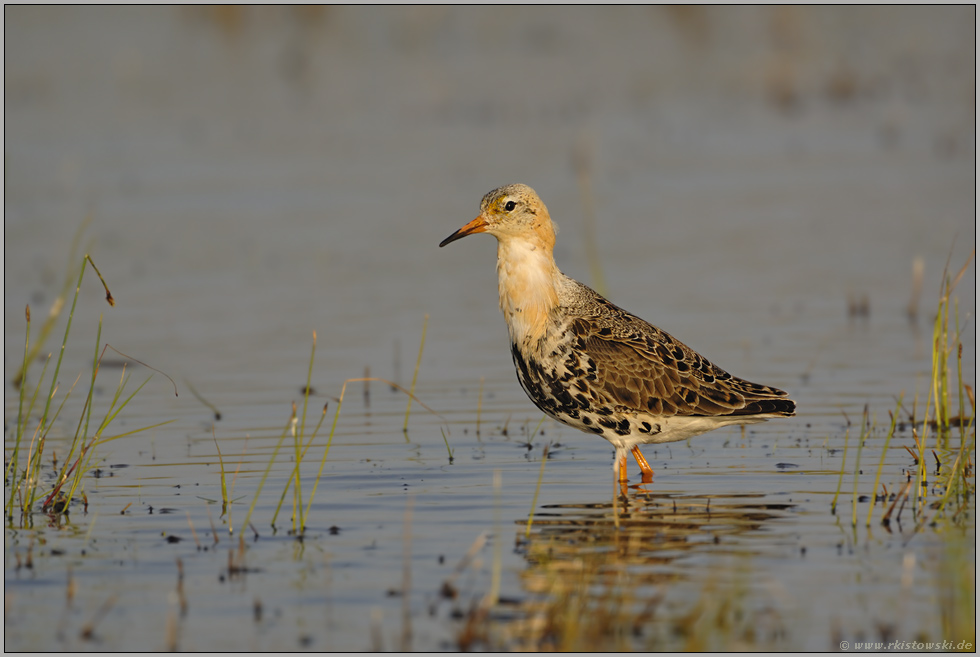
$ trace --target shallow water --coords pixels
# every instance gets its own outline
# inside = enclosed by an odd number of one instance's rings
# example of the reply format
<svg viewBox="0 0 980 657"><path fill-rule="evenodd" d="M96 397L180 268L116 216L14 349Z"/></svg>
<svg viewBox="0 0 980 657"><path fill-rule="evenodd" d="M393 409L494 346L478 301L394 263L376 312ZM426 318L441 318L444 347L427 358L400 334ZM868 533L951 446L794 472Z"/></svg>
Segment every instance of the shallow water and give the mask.
<svg viewBox="0 0 980 657"><path fill-rule="evenodd" d="M944 264L957 272L975 244L974 9L791 10L539 9L327 9L318 11L11 7L5 12L5 454L9 459L18 393L10 384L24 349L24 305L30 303L35 331L60 289L70 242L86 215L85 243L118 302L109 309L93 271L86 272L62 369L59 397L78 373L88 377L100 314L101 341L168 374L154 376L112 427L119 433L173 419L173 423L98 447L98 470L84 480L89 504L53 526L41 513L5 532L5 648L9 650L275 650L454 649L464 614L489 591L498 545L502 598L522 604L536 596L534 547L560 538L574 557L625 534L641 545L618 562L624 574L683 613L711 586L750 573L746 607L777 610L784 638L760 644L821 651L893 628L892 639L942 638L937 571L948 538L938 529L878 524L850 528L852 451L835 516L829 510L841 469L845 432L853 449L865 404L876 422L864 449L857 493L869 496L897 395L921 410L927 393L932 323ZM670 332L738 376L785 388L799 404L798 417L644 450L657 475L624 509L612 509L611 448L598 439L541 418L516 383L496 299L493 240L477 236L438 250L438 242L475 216L483 192L516 180L535 186L561 227L555 258L566 273L591 284L584 206L572 161L585 152L597 218L595 240L610 299ZM303 498L311 495L343 380L366 373L410 385L426 315L428 324L415 396L439 415L413 404L407 433L402 432L407 397L383 383L350 383L302 541L289 534L289 498L272 530L270 523L293 466L289 437L263 486L240 561L236 536L305 381L314 330L318 338L306 435L328 402L327 418L302 465ZM965 381L975 387L975 266L958 286ZM891 440L880 479L892 493L902 486L914 443L908 424ZM45 448L63 458L81 410L83 380L56 423ZM107 367L99 374L95 415L105 414L121 370ZM456 600L439 593L475 540L490 538L454 581ZM925 269L917 321L907 319L916 257ZM550 445L530 541L523 539L545 445ZM235 503L222 517L218 444ZM868 299L869 316L848 316L848 301ZM65 325L63 315L45 349L56 351ZM188 384L221 411L221 421L191 393ZM153 372L135 367L129 390Z"/></svg>

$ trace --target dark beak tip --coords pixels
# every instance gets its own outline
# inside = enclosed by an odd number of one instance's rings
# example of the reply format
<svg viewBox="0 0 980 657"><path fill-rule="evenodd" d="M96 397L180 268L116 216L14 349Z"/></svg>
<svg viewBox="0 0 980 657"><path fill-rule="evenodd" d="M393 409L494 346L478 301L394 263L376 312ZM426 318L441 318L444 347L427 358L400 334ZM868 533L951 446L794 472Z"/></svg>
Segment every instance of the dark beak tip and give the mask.
<svg viewBox="0 0 980 657"><path fill-rule="evenodd" d="M440 248L445 246L454 241L461 238L464 235L460 235L458 231L451 235L440 242L439 245Z"/></svg>

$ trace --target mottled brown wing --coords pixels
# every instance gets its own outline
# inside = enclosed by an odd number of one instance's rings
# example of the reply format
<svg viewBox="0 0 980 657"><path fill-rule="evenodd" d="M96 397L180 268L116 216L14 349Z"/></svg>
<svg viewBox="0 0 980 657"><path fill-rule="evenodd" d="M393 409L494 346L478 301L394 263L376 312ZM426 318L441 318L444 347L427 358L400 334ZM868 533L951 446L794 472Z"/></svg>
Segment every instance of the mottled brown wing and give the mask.
<svg viewBox="0 0 980 657"><path fill-rule="evenodd" d="M600 327L595 321L579 318L571 322L580 347L594 363L597 391L607 396L614 403L633 410L658 415L708 416L769 414L794 415L795 403L787 399L784 391L742 380L719 368L670 335L616 307L620 314L615 325Z"/></svg>

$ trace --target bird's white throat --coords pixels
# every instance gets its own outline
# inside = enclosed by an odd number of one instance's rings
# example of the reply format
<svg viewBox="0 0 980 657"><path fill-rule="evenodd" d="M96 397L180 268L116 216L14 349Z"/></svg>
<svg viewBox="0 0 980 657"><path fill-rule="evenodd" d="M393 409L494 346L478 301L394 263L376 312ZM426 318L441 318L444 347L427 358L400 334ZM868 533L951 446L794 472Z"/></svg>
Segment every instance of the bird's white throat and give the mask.
<svg viewBox="0 0 980 657"><path fill-rule="evenodd" d="M524 239L505 239L498 239L497 265L500 306L507 322L512 342L524 348L544 337L551 315L558 305L558 295L556 287L559 274L550 248Z"/></svg>

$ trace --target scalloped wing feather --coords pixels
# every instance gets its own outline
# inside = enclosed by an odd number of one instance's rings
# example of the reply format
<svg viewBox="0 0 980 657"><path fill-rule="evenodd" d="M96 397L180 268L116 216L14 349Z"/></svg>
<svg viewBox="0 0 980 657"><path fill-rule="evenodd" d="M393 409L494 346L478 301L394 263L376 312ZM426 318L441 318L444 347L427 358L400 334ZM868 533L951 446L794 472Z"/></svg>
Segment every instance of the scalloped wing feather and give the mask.
<svg viewBox="0 0 980 657"><path fill-rule="evenodd" d="M743 380L714 365L691 349L665 332L596 295L593 301L605 306L600 314L572 319L570 328L576 337L577 346L595 365L595 384L598 392L624 410L666 416L750 416L754 415L791 416L795 414L795 402L786 398L787 393L779 389Z"/></svg>

